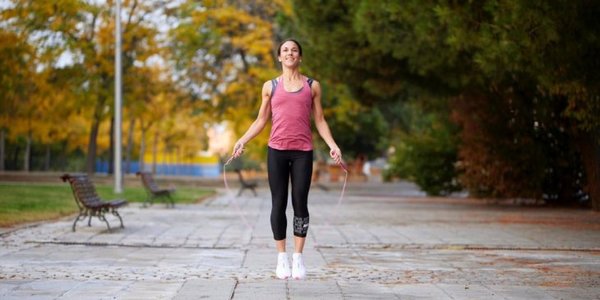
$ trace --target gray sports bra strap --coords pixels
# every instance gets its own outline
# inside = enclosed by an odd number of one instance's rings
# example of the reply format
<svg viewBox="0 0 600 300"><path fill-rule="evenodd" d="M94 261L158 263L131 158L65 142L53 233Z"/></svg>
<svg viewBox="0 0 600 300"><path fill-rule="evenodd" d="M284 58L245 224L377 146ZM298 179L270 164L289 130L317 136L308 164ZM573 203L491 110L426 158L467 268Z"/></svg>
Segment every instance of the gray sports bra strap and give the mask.
<svg viewBox="0 0 600 300"><path fill-rule="evenodd" d="M270 96L272 98L274 94L276 88L278 84L278 79L276 78L271 80L272 86L272 88ZM312 87L312 84L314 80L312 78L308 78L307 80L309 87Z"/></svg>
<svg viewBox="0 0 600 300"><path fill-rule="evenodd" d="M273 79L271 80L272 84L272 92L270 93L273 93L278 84L278 83L277 79Z"/></svg>
<svg viewBox="0 0 600 300"><path fill-rule="evenodd" d="M277 78L271 80L272 85L272 89L270 94L270 98L274 97L273 96L278 83L278 82Z"/></svg>

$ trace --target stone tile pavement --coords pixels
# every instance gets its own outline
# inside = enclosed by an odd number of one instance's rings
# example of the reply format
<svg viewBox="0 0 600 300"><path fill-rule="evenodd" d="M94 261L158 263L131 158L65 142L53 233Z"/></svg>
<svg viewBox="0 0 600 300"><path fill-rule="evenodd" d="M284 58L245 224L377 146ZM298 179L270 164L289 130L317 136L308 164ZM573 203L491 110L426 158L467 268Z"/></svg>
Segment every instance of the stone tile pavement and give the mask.
<svg viewBox="0 0 600 300"><path fill-rule="evenodd" d="M410 184L352 183L343 204L336 210L340 186L332 186L328 192L315 188L311 192L309 203L311 222L305 253L308 276L306 280L279 280L274 277L275 253L269 223L270 197L267 189L260 190L257 198L248 193L236 199L224 192L198 205L179 205L173 210L158 204L146 209L134 204L122 210L125 228L108 232L103 224L93 218L91 228L80 222L75 233L70 230L73 217L14 229L4 229L0 235L0 299L600 299L600 214L586 210L491 204L478 200L458 198L426 198ZM118 224L117 220L109 217L111 224ZM292 217L290 204L287 218ZM292 250L291 238L287 249ZM240 214L249 222L247 226Z"/></svg>

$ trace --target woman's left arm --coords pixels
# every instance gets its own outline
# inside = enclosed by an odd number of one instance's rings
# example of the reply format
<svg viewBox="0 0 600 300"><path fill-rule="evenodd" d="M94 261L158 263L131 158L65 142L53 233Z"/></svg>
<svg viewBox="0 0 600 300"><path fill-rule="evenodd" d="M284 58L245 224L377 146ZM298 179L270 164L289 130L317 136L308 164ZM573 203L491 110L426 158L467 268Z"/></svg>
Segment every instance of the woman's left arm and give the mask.
<svg viewBox="0 0 600 300"><path fill-rule="evenodd" d="M325 119L321 102L321 90L320 83L315 80L312 84L311 90L312 94L313 110L313 115L316 128L320 135L329 147L330 149L330 155L337 163L341 163L342 154L332 135L329 127Z"/></svg>

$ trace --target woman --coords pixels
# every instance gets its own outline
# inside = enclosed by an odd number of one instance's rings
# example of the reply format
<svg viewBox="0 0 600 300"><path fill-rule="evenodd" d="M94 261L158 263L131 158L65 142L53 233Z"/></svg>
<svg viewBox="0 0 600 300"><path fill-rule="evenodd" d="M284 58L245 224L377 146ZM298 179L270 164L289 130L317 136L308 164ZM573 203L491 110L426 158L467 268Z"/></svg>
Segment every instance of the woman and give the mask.
<svg viewBox="0 0 600 300"><path fill-rule="evenodd" d="M268 179L272 197L271 225L278 254L278 261L275 275L282 280L291 277L301 280L306 275L302 254L309 223L309 215L307 205L308 194L311 182L313 155L312 137L310 119L312 114L317 130L330 149L330 156L339 164L342 158L341 152L334 140L324 117L321 102L321 88L319 82L308 78L300 73L299 68L302 58L302 49L299 43L291 38L278 45L277 55L282 67L282 75L275 79L265 82L262 88L262 102L256 119L245 133L235 144L233 150L233 157L237 158L243 153L245 144L261 132L270 117L272 118L272 127L268 147ZM295 246L291 271L286 250L286 233L287 223L285 211L287 206L288 186L291 178L292 202L294 213L293 225Z"/></svg>

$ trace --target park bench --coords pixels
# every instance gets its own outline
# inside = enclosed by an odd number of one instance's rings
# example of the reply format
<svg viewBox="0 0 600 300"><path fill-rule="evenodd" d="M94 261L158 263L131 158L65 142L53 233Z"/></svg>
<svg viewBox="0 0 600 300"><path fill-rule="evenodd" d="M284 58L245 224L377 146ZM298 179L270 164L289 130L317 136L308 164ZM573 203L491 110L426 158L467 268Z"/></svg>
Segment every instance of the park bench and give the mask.
<svg viewBox="0 0 600 300"><path fill-rule="evenodd" d="M246 188L253 192L256 197L257 195L256 188L258 184L256 183L258 182L250 181L246 181L243 177L241 169L236 169L235 171L238 175L238 176L240 183L240 189L237 195L238 198Z"/></svg>
<svg viewBox="0 0 600 300"><path fill-rule="evenodd" d="M79 209L79 213L74 222L71 230L75 231L76 224L80 220L85 220L86 217L89 217L88 226L91 226L91 218L95 216L102 221L106 223L109 231L111 231L110 225L105 216L105 214L110 213L119 218L121 226L119 227L124 228L122 219L117 209L127 204L127 200L120 200L103 201L98 195L94 185L86 174L65 174L60 177L64 182L69 181L72 190L74 198Z"/></svg>
<svg viewBox="0 0 600 300"><path fill-rule="evenodd" d="M144 187L146 191L147 195L144 205L145 207L149 202L150 206L156 198L164 198L168 208L168 206L175 207L174 200L172 199L172 195L175 191L175 189L168 189L160 188L155 181L152 174L148 172L137 172L136 175L140 176Z"/></svg>

